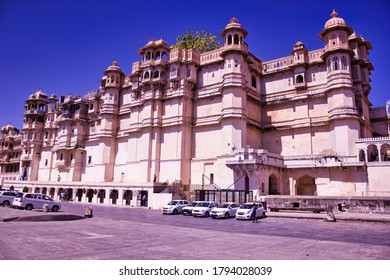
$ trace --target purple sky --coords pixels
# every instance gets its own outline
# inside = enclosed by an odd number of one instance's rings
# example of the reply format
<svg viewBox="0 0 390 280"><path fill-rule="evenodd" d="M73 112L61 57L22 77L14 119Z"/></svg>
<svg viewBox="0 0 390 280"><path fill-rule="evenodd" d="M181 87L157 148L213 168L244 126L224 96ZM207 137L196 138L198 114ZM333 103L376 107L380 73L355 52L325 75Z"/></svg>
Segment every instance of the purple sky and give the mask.
<svg viewBox="0 0 390 280"><path fill-rule="evenodd" d="M50 96L54 91L58 96L70 93L83 95L99 87L99 82L105 69L116 59L125 75L130 74L132 63L139 60L138 50L150 40L162 38L170 45L174 44L177 36L184 33L187 26L193 30L205 30L219 36L220 32L234 15L249 33L246 40L252 53L264 61L290 55L294 45L298 40L302 41L308 50L323 48L323 43L318 36L334 8L355 32L371 42L373 48L370 57L375 69L371 74L372 84L370 99L374 106L384 106L390 96L385 84L388 78L389 52L390 0L374 0L368 1L354 0L286 1L280 0L258 1L252 0L200 1L148 0L116 1L96 0L90 1L0 0L0 74L1 80L0 127L10 123L21 130L23 120L24 102L32 92L41 89Z"/></svg>

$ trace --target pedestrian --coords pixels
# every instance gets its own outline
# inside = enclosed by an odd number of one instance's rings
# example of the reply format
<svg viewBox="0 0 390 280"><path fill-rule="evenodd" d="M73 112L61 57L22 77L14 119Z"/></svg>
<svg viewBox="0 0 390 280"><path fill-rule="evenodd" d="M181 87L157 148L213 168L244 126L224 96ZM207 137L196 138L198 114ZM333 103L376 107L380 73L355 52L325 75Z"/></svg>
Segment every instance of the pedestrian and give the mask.
<svg viewBox="0 0 390 280"><path fill-rule="evenodd" d="M252 223L258 223L258 220L256 216L257 206L254 202L253 205L252 210L250 218L252 221Z"/></svg>

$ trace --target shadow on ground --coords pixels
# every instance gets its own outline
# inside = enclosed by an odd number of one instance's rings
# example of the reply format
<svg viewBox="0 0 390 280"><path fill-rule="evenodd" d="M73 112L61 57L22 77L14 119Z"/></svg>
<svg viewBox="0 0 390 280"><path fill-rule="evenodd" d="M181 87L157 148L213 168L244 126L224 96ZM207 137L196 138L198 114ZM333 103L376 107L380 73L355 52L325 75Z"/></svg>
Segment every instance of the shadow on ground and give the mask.
<svg viewBox="0 0 390 280"><path fill-rule="evenodd" d="M3 219L3 222L32 222L53 221L69 221L85 219L87 217L76 215L65 214L63 215L38 215L22 217L14 217Z"/></svg>

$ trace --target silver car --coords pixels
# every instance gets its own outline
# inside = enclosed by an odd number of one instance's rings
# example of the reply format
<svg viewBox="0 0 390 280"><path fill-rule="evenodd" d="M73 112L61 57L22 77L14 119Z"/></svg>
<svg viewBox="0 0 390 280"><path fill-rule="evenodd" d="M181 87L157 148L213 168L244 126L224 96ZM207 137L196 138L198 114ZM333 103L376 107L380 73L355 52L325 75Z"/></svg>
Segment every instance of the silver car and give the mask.
<svg viewBox="0 0 390 280"><path fill-rule="evenodd" d="M190 202L186 200L172 200L166 205L162 208L162 213L165 214L177 214L182 213L183 208L186 206L190 205Z"/></svg>
<svg viewBox="0 0 390 280"><path fill-rule="evenodd" d="M231 217L235 217L237 211L240 206L240 204L232 202L228 202L219 205L212 209L210 215L213 218L225 218L227 219Z"/></svg>
<svg viewBox="0 0 390 280"><path fill-rule="evenodd" d="M209 217L210 215L211 210L218 205L220 205L216 202L210 201L202 201L198 203L192 211L192 216L196 217L198 216Z"/></svg>

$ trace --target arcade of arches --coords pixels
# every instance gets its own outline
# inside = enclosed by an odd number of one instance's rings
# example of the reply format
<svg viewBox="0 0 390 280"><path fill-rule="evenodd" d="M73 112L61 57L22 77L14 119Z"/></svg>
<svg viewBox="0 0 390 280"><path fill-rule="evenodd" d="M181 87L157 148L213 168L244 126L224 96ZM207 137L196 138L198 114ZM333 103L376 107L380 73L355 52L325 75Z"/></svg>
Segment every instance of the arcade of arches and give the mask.
<svg viewBox="0 0 390 280"><path fill-rule="evenodd" d="M307 195L312 196L317 195L317 187L315 182L315 178L308 175L304 175L296 180L295 187L295 194L298 195ZM279 195L282 193L280 188L279 181L276 175L275 174L271 174L268 179L268 195Z"/></svg>
<svg viewBox="0 0 390 280"><path fill-rule="evenodd" d="M101 204L121 205L128 206L141 206L148 207L148 199L149 193L147 190L127 189L120 188L116 189L105 187L97 188L57 187L49 187L33 186L28 188L24 191L30 192L41 193L50 196L53 200L72 201Z"/></svg>

